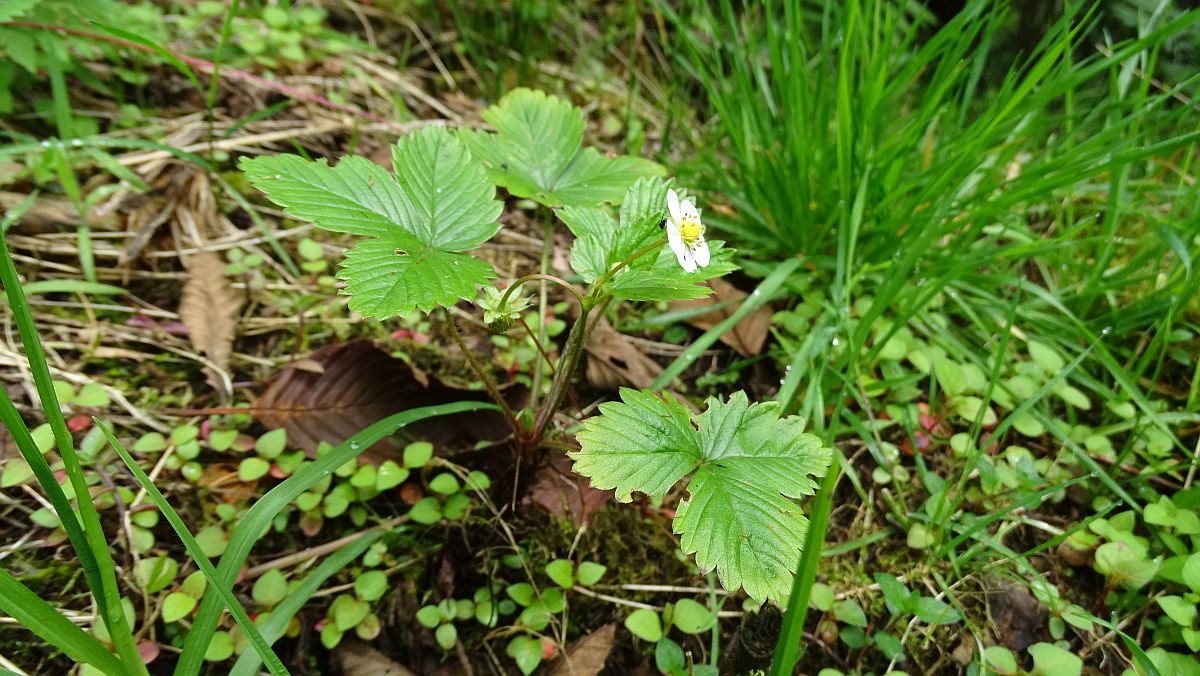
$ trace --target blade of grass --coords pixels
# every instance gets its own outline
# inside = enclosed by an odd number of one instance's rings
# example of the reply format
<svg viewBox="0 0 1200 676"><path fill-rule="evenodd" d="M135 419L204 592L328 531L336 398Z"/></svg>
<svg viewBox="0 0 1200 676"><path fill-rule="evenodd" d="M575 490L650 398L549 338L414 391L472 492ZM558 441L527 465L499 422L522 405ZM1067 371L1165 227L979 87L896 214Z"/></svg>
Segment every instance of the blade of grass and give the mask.
<svg viewBox="0 0 1200 676"><path fill-rule="evenodd" d="M208 580L209 588L214 590L229 610L255 650L273 675L288 674L287 670L260 633L241 604L233 595L230 589L219 581L216 570L181 518L150 478L115 436L109 426L98 418L93 417L93 421L171 526L189 554Z"/></svg>
<svg viewBox="0 0 1200 676"><path fill-rule="evenodd" d="M129 672L124 665L95 638L87 634L48 603L13 577L5 570L0 567L0 607L21 625L77 662L89 664L106 674L125 674Z"/></svg>
<svg viewBox="0 0 1200 676"><path fill-rule="evenodd" d="M800 259L792 258L778 265L771 274L762 281L737 310L699 337L670 364L663 371L650 385L649 389L657 391L669 385L671 381L694 363L698 356L714 344L723 335L729 331L756 309L773 298L783 285L789 275L793 273L801 263Z"/></svg>
<svg viewBox="0 0 1200 676"><path fill-rule="evenodd" d="M189 66L175 54L160 44L144 36L113 26L94 21L90 21L92 25L112 35L141 45L148 48L160 56L190 81L198 91L203 92L204 88L195 74Z"/></svg>
<svg viewBox="0 0 1200 676"><path fill-rule="evenodd" d="M217 568L217 585L231 586L253 546L270 525L275 516L302 493L382 439L409 424L432 417L457 413L498 409L493 403L467 401L413 409L390 416L371 425L340 444L329 453L306 465L259 499L247 512L235 529ZM204 652L216 629L220 614L220 599L207 591L195 616L175 672L176 676L196 676L203 665Z"/></svg>
<svg viewBox="0 0 1200 676"><path fill-rule="evenodd" d="M77 293L97 295L118 295L127 293L126 289L113 285L76 280L43 280L24 285L24 290L27 295L49 293Z"/></svg>
<svg viewBox="0 0 1200 676"><path fill-rule="evenodd" d="M811 589L815 581L817 568L820 563L832 506L833 494L846 462L841 453L835 449L835 461L826 474L812 502L812 510L804 545L784 614L781 631L772 660L770 672L771 676L788 676L793 673L798 659Z"/></svg>
<svg viewBox="0 0 1200 676"><path fill-rule="evenodd" d="M43 410L51 429L78 507L78 515L85 541L73 540L72 545L78 556L90 589L122 662L141 674L147 673L121 606L120 594L109 546L94 505L91 500L89 487L60 407L43 348L4 236L0 238L0 281L4 286ZM75 516L68 511L58 515L64 524Z"/></svg>
<svg viewBox="0 0 1200 676"><path fill-rule="evenodd" d="M271 610L269 617L262 623L260 630L265 640L271 645L284 635L292 619L325 581L344 568L361 555L376 541L386 533L381 530L368 533L339 549L324 559L287 597ZM257 672L260 662L256 653L244 652L239 658L230 672L230 676L254 676Z"/></svg>

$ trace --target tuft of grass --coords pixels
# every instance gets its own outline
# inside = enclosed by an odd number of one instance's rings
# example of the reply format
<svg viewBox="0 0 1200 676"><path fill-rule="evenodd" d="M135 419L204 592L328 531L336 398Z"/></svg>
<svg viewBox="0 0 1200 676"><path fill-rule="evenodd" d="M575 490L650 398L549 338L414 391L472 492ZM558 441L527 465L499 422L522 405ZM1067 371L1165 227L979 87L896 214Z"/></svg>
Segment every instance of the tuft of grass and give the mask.
<svg viewBox="0 0 1200 676"><path fill-rule="evenodd" d="M989 373L987 404L999 387L998 370L1035 339L1067 357L1052 383L1000 422L994 438L1001 439L1016 415L1031 412L1045 425L1048 435L1108 491L1135 509L1142 479L1119 468L1133 451L1128 445L1112 466L1100 466L1070 434L1076 413L1061 418L1040 398L1065 382L1108 405L1132 403L1141 421L1170 435L1180 459L1191 455L1172 430L1181 422L1198 419L1195 383L1169 415L1152 402L1149 384L1173 377L1185 384L1198 366L1176 344L1195 324L1198 198L1192 186L1200 117L1192 97L1198 77L1167 84L1155 78L1156 56L1167 42L1196 29L1200 11L1150 14L1127 41L1105 41L1094 6L1071 2L1033 50L1005 65L994 42L1008 19L1006 2L974 2L939 28L916 4L883 0L734 2L658 4L675 27L676 67L703 92L712 140L691 169L719 207L706 210L705 220L749 253L743 267L760 277L774 268L768 259L800 256L810 271L792 280L797 293L819 287L820 311L780 358L791 365L778 397L813 421L829 441L858 437L878 459L883 443L867 391L880 378L878 357L889 339L906 329ZM825 525L814 519L773 673L787 673L793 663ZM937 530L938 552L969 568L1001 554L981 540L989 530L956 526ZM940 496L944 515L956 515L972 463L962 462ZM1091 414L1098 424L1119 424L1106 405ZM829 481L816 501L828 500L836 482ZM973 439L981 436L981 420L974 421Z"/></svg>

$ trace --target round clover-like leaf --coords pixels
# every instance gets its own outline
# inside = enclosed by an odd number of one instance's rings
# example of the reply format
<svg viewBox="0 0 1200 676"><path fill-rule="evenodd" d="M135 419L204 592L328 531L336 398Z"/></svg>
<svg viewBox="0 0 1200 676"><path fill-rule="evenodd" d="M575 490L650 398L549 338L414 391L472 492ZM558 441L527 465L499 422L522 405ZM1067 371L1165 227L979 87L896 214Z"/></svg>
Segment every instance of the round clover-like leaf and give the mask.
<svg viewBox="0 0 1200 676"><path fill-rule="evenodd" d="M716 619L715 614L704 605L692 599L683 598L676 602L672 616L672 623L683 632L689 634L697 634L711 628Z"/></svg>
<svg viewBox="0 0 1200 676"><path fill-rule="evenodd" d="M375 601L382 597L388 588L387 575L381 571L368 571L357 577L354 582L354 589L356 594L360 599L370 602Z"/></svg>
<svg viewBox="0 0 1200 676"><path fill-rule="evenodd" d="M449 650L453 649L457 642L458 636L456 627L451 623L439 625L435 631L435 639L439 646L444 650Z"/></svg>
<svg viewBox="0 0 1200 676"><path fill-rule="evenodd" d="M522 673L526 675L531 674L541 662L543 657L543 646L541 641L535 638L523 635L519 635L513 638L506 647L506 654L514 660Z"/></svg>
<svg viewBox="0 0 1200 676"><path fill-rule="evenodd" d="M573 575L574 569L572 562L562 559L557 559L548 563L545 568L547 574L553 582L564 589L568 589L572 587L574 583L574 579Z"/></svg>
<svg viewBox="0 0 1200 676"><path fill-rule="evenodd" d="M658 642L663 635L661 620L657 612L644 608L639 608L631 613L624 622L625 627L637 637L650 642Z"/></svg>
<svg viewBox="0 0 1200 676"><path fill-rule="evenodd" d="M164 599L162 609L162 617L163 621L168 623L177 621L183 618L195 608L197 603L196 598L182 592L173 592Z"/></svg>

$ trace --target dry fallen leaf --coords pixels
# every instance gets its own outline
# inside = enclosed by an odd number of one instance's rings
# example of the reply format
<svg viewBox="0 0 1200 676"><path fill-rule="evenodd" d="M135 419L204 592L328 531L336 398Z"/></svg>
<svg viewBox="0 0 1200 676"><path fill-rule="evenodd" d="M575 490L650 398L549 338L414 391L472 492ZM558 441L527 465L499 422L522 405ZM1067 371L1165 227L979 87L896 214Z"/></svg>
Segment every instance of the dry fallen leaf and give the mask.
<svg viewBox="0 0 1200 676"><path fill-rule="evenodd" d="M414 676L413 672L360 640L347 638L341 642L331 656L337 671L345 676Z"/></svg>
<svg viewBox="0 0 1200 676"><path fill-rule="evenodd" d="M194 349L204 354L221 369L227 369L236 332L237 323L243 302L243 296L235 290L224 274L224 265L217 255L205 251L185 258L188 277L183 290L178 312L182 323L187 327L191 344Z"/></svg>
<svg viewBox="0 0 1200 676"><path fill-rule="evenodd" d="M647 388L662 371L662 366L643 353L610 325L605 319L600 318L592 330L585 348L588 354L586 373L588 382L596 388L604 390L615 390L623 386L638 388Z"/></svg>
<svg viewBox="0 0 1200 676"><path fill-rule="evenodd" d="M588 522L592 513L604 507L612 498L615 493L611 490L600 490L592 487L589 481L572 472L570 460L564 454L556 454L538 470L525 500L541 506L556 517L564 519L570 516L575 526L581 527Z"/></svg>
<svg viewBox="0 0 1200 676"><path fill-rule="evenodd" d="M358 340L324 347L284 368L251 407L251 414L268 428L286 428L289 445L314 453L321 441L337 444L382 418L410 408L485 397L481 393L455 390L437 382L424 385L414 376L411 366L364 340ZM405 431L440 445L470 445L476 441L503 438L507 433L506 422L497 412L477 412L436 418L409 426ZM382 461L384 455L399 449L394 439L385 438L362 456L370 462Z"/></svg>
<svg viewBox="0 0 1200 676"><path fill-rule="evenodd" d="M615 624L610 623L570 644L564 654L552 664L548 672L549 676L597 676L603 669L608 657L612 650L615 631Z"/></svg>
<svg viewBox="0 0 1200 676"><path fill-rule="evenodd" d="M681 310L720 305L712 311L686 320L694 327L707 331L733 314L748 295L720 278L715 278L706 282L715 292L706 298L671 302L671 310ZM769 333L771 318L771 312L766 306L761 306L720 337L721 341L734 349L743 356L748 357L761 353Z"/></svg>

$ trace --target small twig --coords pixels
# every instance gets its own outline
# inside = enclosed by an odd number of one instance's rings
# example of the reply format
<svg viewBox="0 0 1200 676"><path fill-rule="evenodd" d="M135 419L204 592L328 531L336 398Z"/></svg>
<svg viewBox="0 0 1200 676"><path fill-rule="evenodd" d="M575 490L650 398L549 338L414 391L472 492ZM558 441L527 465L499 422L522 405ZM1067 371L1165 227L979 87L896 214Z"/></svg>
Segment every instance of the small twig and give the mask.
<svg viewBox="0 0 1200 676"><path fill-rule="evenodd" d="M381 530L389 530L408 521L408 516L401 516L368 529L363 530L348 536L278 558L247 570L243 579L248 580L254 579L272 570L288 567L335 552L344 546L360 539L367 534Z"/></svg>
<svg viewBox="0 0 1200 676"><path fill-rule="evenodd" d="M640 591L687 594L707 594L710 590L707 588L665 585L649 584L638 584L633 583L612 586L607 588L613 588L631 591ZM724 590L718 588L717 593L723 595L729 594Z"/></svg>

